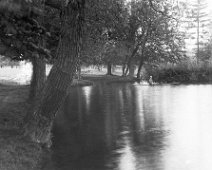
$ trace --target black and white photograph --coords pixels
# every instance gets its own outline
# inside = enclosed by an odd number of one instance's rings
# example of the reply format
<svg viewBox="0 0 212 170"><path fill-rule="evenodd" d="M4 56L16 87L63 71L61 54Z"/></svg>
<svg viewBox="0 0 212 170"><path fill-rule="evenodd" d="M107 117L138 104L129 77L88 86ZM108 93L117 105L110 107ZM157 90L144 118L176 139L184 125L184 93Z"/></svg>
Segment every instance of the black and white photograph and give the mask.
<svg viewBox="0 0 212 170"><path fill-rule="evenodd" d="M0 0L0 170L212 170L212 0L207 0Z"/></svg>

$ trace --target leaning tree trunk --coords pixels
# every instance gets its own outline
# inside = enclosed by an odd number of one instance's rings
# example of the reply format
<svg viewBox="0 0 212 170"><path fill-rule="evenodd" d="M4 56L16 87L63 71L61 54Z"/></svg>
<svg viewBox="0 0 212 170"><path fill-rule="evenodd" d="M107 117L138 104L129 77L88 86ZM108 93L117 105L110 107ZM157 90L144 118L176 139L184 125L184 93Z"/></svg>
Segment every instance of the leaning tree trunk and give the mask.
<svg viewBox="0 0 212 170"><path fill-rule="evenodd" d="M30 86L29 101L33 103L39 96L39 95L41 92L45 82L46 78L46 64L44 60L37 55L39 54L34 54L33 58L32 59L32 76Z"/></svg>
<svg viewBox="0 0 212 170"><path fill-rule="evenodd" d="M30 119L26 125L24 129L25 131L25 135L30 136L31 140L40 143L45 144L50 147L51 143L51 132L52 124L57 112L63 103L71 84L76 70L76 66L78 58L80 51L82 34L83 20L84 14L85 0L72 0L67 4L63 4L62 14L62 26L60 42L59 42L57 54L57 59L52 68L46 82L45 87L40 98L38 103Z"/></svg>
<svg viewBox="0 0 212 170"><path fill-rule="evenodd" d="M127 64L125 64L125 68L124 71L123 76L127 76L127 75L129 71L129 65Z"/></svg>

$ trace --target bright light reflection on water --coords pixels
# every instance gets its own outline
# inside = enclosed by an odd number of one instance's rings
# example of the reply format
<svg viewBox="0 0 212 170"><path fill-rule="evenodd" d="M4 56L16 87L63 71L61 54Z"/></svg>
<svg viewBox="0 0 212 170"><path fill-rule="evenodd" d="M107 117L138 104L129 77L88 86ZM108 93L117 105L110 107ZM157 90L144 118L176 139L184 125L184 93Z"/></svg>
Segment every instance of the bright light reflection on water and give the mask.
<svg viewBox="0 0 212 170"><path fill-rule="evenodd" d="M119 160L118 167L119 165L118 169L123 170L131 170L136 169L136 159L128 140L126 140L125 143L125 148L123 150L122 156L120 158L120 162Z"/></svg>
<svg viewBox="0 0 212 170"><path fill-rule="evenodd" d="M185 170L212 170L211 160L212 146L212 102L211 98L212 90L212 85L151 86L153 87L146 86L125 84L103 84L93 87L79 88L72 90L69 97L66 102L62 116L58 116L58 121L55 120L53 144L53 152L52 161L48 162L52 165L51 169L59 169L64 170L68 169L87 170ZM56 122L63 122L62 124ZM59 120L64 119L65 121Z"/></svg>
<svg viewBox="0 0 212 170"><path fill-rule="evenodd" d="M85 100L85 101L86 108L87 114L90 108L90 100L91 96L89 95L91 95L92 87L90 86L85 86L87 87L83 87L82 89Z"/></svg>

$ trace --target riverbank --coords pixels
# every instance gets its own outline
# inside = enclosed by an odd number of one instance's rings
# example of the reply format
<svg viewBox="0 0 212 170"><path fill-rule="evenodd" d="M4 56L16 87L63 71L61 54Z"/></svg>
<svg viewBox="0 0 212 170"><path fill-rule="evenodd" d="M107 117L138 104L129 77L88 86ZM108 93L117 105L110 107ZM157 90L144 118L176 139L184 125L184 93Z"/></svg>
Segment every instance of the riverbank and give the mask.
<svg viewBox="0 0 212 170"><path fill-rule="evenodd" d="M41 159L40 159L42 154L42 150L40 146L25 139L21 137L19 127L22 122L23 118L26 114L28 105L25 101L26 101L28 94L28 86L8 85L2 85L1 83L0 88L0 145L0 170L37 170L39 167Z"/></svg>
<svg viewBox="0 0 212 170"><path fill-rule="evenodd" d="M19 128L22 123L23 119L27 112L29 105L26 101L28 96L29 86L27 85L18 85L14 82L10 81L3 81L0 85L0 146L0 170L39 170L41 165L41 158L44 156L42 148L37 144L31 142L21 137ZM93 85L97 81L104 81L108 83L119 82L133 82L134 80L128 77L113 76L97 75L83 75L81 80L74 80L72 85L73 87L78 86L82 86Z"/></svg>
<svg viewBox="0 0 212 170"><path fill-rule="evenodd" d="M136 78L128 76L124 77L125 76L111 75L89 75L85 74L83 75L82 76L83 80L95 83L96 82L100 81L108 83L118 83L131 82L135 82L136 80Z"/></svg>

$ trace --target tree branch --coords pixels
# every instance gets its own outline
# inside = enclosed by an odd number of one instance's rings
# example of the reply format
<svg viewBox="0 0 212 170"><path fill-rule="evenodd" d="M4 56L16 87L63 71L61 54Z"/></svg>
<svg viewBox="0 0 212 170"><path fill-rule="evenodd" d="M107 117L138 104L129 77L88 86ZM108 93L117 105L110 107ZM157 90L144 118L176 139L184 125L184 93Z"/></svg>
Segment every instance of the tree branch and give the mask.
<svg viewBox="0 0 212 170"><path fill-rule="evenodd" d="M157 10L154 6L152 0L149 0L150 7L155 11L162 14L163 15L165 15L163 11Z"/></svg>
<svg viewBox="0 0 212 170"><path fill-rule="evenodd" d="M38 46L35 44L31 42L23 42L23 44L25 44L28 48L32 48L32 49L37 51L39 53L47 56L48 59L52 59L53 57L51 54L50 50L47 49L40 46Z"/></svg>
<svg viewBox="0 0 212 170"><path fill-rule="evenodd" d="M171 16L165 14L164 11L159 10L154 7L152 0L148 0L151 8L156 12L161 14L162 15L175 20L178 21L177 19Z"/></svg>
<svg viewBox="0 0 212 170"><path fill-rule="evenodd" d="M48 6L59 10L62 9L62 4L60 0L45 0L45 5L47 5Z"/></svg>

